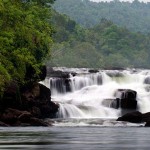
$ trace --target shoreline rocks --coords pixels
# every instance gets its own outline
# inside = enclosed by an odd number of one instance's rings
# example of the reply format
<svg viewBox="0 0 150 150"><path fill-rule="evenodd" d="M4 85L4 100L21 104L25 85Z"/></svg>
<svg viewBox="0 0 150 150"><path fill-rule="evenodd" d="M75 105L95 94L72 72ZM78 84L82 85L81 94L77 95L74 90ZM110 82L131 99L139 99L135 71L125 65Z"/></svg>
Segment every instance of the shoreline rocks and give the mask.
<svg viewBox="0 0 150 150"><path fill-rule="evenodd" d="M137 111L129 113L128 113L118 118L116 121L124 121L134 123L145 123L145 127L150 127L150 112L142 114L141 112Z"/></svg>
<svg viewBox="0 0 150 150"><path fill-rule="evenodd" d="M48 123L43 120L46 118L54 118L59 109L59 105L51 101L51 93L50 89L34 80L33 82L28 82L28 84L22 85L14 81L8 84L4 92L3 96L0 100L0 126L52 126L51 122ZM44 74L41 74L41 78L44 79L46 71L44 71ZM45 70L45 68L42 69Z"/></svg>

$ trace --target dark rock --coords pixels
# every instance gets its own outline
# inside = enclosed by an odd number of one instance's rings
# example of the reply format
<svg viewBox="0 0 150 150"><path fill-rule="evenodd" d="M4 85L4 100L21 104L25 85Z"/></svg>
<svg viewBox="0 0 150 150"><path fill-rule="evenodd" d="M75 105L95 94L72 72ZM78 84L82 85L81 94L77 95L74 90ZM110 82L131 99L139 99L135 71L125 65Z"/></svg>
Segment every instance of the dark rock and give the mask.
<svg viewBox="0 0 150 150"><path fill-rule="evenodd" d="M47 67L47 76L50 77L63 78L69 78L70 77L70 73L68 72L64 72L60 70L55 70L52 68Z"/></svg>
<svg viewBox="0 0 150 150"><path fill-rule="evenodd" d="M145 84L150 84L150 77L146 77L144 81Z"/></svg>
<svg viewBox="0 0 150 150"><path fill-rule="evenodd" d="M22 111L15 109L9 108L5 110L1 116L1 120L5 123L11 125L13 125L14 124L22 118L23 118L23 116L27 115L27 114L31 116L32 115L28 112L26 111Z"/></svg>
<svg viewBox="0 0 150 150"><path fill-rule="evenodd" d="M5 123L0 121L0 127L9 127L9 125Z"/></svg>
<svg viewBox="0 0 150 150"><path fill-rule="evenodd" d="M150 120L146 122L145 127L150 127Z"/></svg>
<svg viewBox="0 0 150 150"><path fill-rule="evenodd" d="M46 122L41 119L35 118L31 118L29 122L30 125L33 126L50 126L50 124Z"/></svg>
<svg viewBox="0 0 150 150"><path fill-rule="evenodd" d="M9 108L1 115L0 120L1 120L0 122L0 126L49 126L52 124L49 122L45 122L44 120L37 118L33 117L31 113L27 111L22 111L14 109Z"/></svg>
<svg viewBox="0 0 150 150"><path fill-rule="evenodd" d="M22 122L24 123L28 122L31 118L32 116L30 112L24 111L23 111L21 115L19 115L17 119Z"/></svg>
<svg viewBox="0 0 150 150"><path fill-rule="evenodd" d="M115 93L116 100L119 101L119 107L123 109L131 109L136 110L137 106L137 102L136 98L137 92L133 90L127 89L118 89Z"/></svg>
<svg viewBox="0 0 150 150"><path fill-rule="evenodd" d="M106 73L108 74L107 75L111 77L123 77L123 73L122 73L118 71L112 71L114 72L110 71Z"/></svg>
<svg viewBox="0 0 150 150"><path fill-rule="evenodd" d="M10 107L13 108L19 108L21 104L20 94L19 89L18 83L14 81L13 81L8 84L7 85L5 88L5 90L3 96L3 97L0 102L0 109L1 111L5 110L5 109Z"/></svg>
<svg viewBox="0 0 150 150"><path fill-rule="evenodd" d="M120 107L120 100L121 99L117 98L115 99L111 102L110 107L117 109Z"/></svg>
<svg viewBox="0 0 150 150"><path fill-rule="evenodd" d="M40 92L40 96L39 94L41 100L45 100L43 101L47 100L50 100L51 96L51 92L50 89L45 86L41 84L37 84L39 85Z"/></svg>
<svg viewBox="0 0 150 150"><path fill-rule="evenodd" d="M51 77L60 78L69 78L70 76L70 75L74 76L78 73L74 72L66 72L59 70L55 70L51 67L47 67L47 77Z"/></svg>
<svg viewBox="0 0 150 150"><path fill-rule="evenodd" d="M30 111L33 116L39 118L43 117L42 116L40 108L33 106Z"/></svg>
<svg viewBox="0 0 150 150"><path fill-rule="evenodd" d="M122 99L136 99L137 92L133 90L127 89L118 89L115 93L115 97Z"/></svg>
<svg viewBox="0 0 150 150"><path fill-rule="evenodd" d="M118 118L117 121L125 121L135 123L141 123L142 121L142 113L141 113L137 111L135 112L128 113L124 115L123 116Z"/></svg>
<svg viewBox="0 0 150 150"><path fill-rule="evenodd" d="M104 70L125 70L125 68L119 67L111 67L107 68L104 68Z"/></svg>
<svg viewBox="0 0 150 150"><path fill-rule="evenodd" d="M150 121L150 112L142 114L142 122L145 122Z"/></svg>
<svg viewBox="0 0 150 150"><path fill-rule="evenodd" d="M126 109L135 109L136 111L137 105L137 101L134 99L121 99L121 108Z"/></svg>
<svg viewBox="0 0 150 150"><path fill-rule="evenodd" d="M29 83L31 83L41 81L45 79L46 77L47 72L46 67L45 65L39 67L40 71L40 72L38 75L36 72L35 67L34 69L31 65L27 65L29 66L26 66L26 71L27 69L25 76L25 80Z"/></svg>
<svg viewBox="0 0 150 150"><path fill-rule="evenodd" d="M95 69L96 70L92 69L91 69L90 68L89 73L96 73L100 71Z"/></svg>
<svg viewBox="0 0 150 150"><path fill-rule="evenodd" d="M43 85L41 84L38 83L31 85L24 89L22 96L23 103L24 109L25 109L31 112L35 117L42 118L46 118L52 116L54 116L56 112L57 113L59 106L51 101L51 93L50 89Z"/></svg>

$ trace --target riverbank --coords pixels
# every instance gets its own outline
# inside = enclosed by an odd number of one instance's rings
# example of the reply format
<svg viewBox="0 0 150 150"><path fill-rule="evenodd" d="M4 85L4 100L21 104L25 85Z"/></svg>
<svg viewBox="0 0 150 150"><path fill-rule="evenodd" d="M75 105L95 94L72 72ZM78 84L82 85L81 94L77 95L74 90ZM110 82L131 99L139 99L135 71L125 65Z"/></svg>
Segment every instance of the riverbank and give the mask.
<svg viewBox="0 0 150 150"><path fill-rule="evenodd" d="M46 118L50 118L57 117L55 116L58 111L59 105L51 101L51 93L50 89L43 85L37 82L41 79L41 80L45 79L46 75L46 69L40 76L40 77L31 81L26 84L22 85L14 81L8 84L6 88L5 89L3 96L0 101L0 126L51 126L51 122L45 122L44 119ZM31 70L27 71L30 72L30 71Z"/></svg>

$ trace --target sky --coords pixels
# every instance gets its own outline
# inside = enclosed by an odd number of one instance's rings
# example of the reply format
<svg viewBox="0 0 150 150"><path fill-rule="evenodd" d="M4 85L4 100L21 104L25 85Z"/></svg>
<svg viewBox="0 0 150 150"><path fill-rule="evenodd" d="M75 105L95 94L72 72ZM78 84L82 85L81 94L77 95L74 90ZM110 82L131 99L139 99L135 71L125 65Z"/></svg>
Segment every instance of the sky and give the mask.
<svg viewBox="0 0 150 150"><path fill-rule="evenodd" d="M89 0L95 2L108 1L106 2L114 1L112 0ZM144 2L147 3L145 2L150 2L150 0L139 0L140 2ZM119 0L122 1L127 1L131 2L135 0Z"/></svg>

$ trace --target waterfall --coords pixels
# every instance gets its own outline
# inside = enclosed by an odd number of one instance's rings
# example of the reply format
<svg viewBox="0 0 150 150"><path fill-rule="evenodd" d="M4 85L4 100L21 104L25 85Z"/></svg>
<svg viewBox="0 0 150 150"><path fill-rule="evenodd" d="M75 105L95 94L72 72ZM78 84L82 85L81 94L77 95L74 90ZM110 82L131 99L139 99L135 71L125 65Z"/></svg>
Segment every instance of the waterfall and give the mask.
<svg viewBox="0 0 150 150"><path fill-rule="evenodd" d="M106 107L103 103L104 100L110 100L116 98L115 92L119 89L129 89L133 90L137 92L137 98L138 110L144 113L150 111L150 70L112 70L100 70L96 73L89 73L87 69L74 69L70 69L77 72L76 76L70 76L68 79L64 78L47 78L45 82L46 84L49 83L49 86L52 92L52 100L57 102L61 105L58 113L58 117L61 118L114 118L118 117L121 113L121 109L117 109ZM69 69L65 68L65 72L67 70L69 73Z"/></svg>

